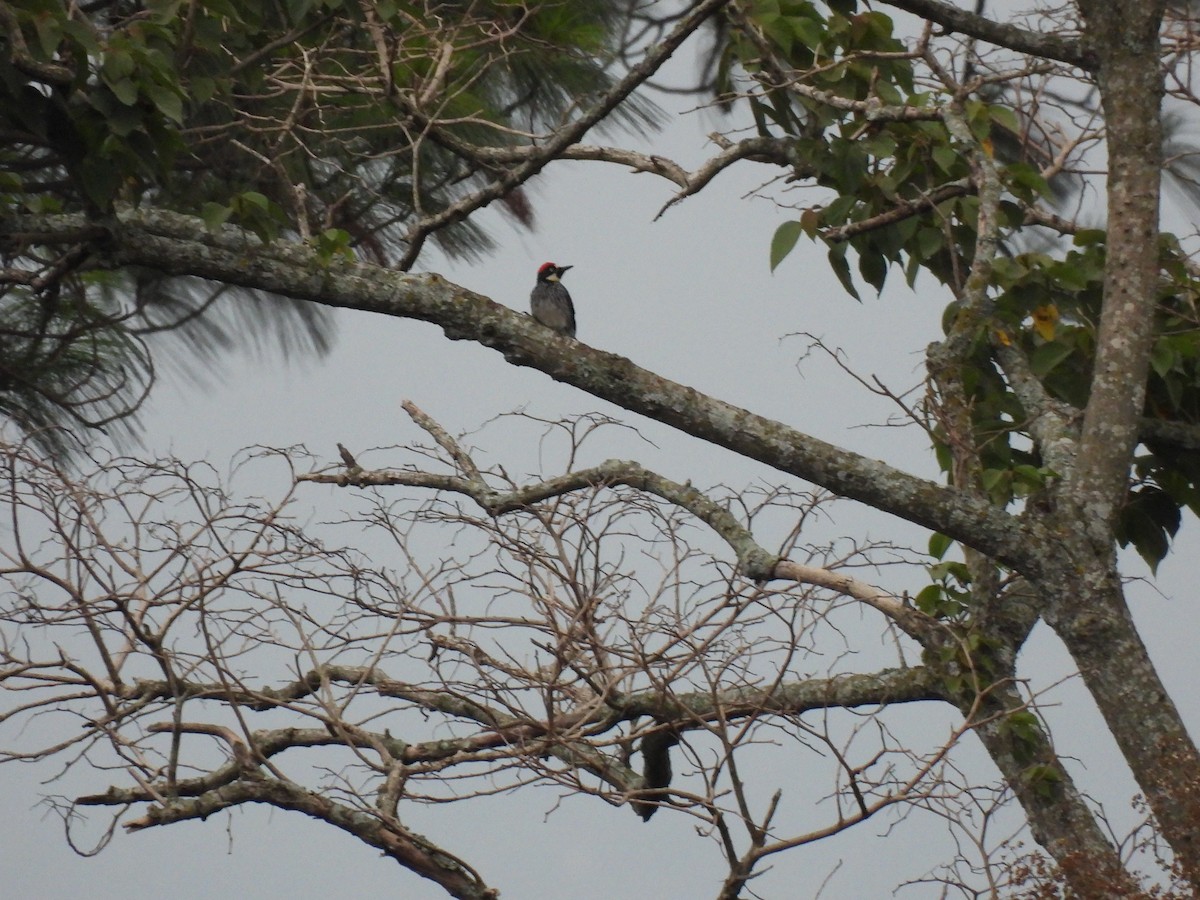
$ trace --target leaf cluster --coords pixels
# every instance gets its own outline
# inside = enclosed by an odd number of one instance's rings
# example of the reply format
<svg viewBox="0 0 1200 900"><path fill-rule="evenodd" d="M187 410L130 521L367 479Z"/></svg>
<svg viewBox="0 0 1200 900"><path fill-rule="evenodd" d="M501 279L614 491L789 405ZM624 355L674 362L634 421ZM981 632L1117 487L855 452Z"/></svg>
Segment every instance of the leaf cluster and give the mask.
<svg viewBox="0 0 1200 900"><path fill-rule="evenodd" d="M0 45L0 215L81 212L101 222L123 203L195 215L211 230L233 223L265 242L284 237L308 241L324 262L357 256L388 264L404 253L414 222L443 214L466 196L502 176L504 167L480 151L529 145L544 131L554 130L612 84L627 22L620 0L559 3L277 0L107 0L82 6L62 0L17 0L1 10L10 35ZM76 425L137 408L139 392L119 398L121 380L110 383L112 406L87 412L88 400L64 386L84 383L73 369L50 372L45 365L76 359L94 372L137 371L124 385L150 383L152 357L138 332L176 333L194 357L191 372L213 371L213 354L279 337L282 348L323 350L333 329L327 315L289 303L255 304L260 316L245 318L231 308L236 291L133 272L125 280L86 277L105 260L78 248L45 247L19 236L0 247L7 270L4 312L12 318L79 316L54 332L60 349L35 364L25 351L7 356L10 377L0 387L0 402L17 422ZM462 215L431 232L450 256L478 257L493 246L482 228ZM632 98L611 114L611 125L650 128L656 109ZM515 219L531 226L534 209L517 185L504 201ZM41 407L10 385L46 384ZM74 302L39 313L35 307L69 292ZM65 352L62 343L84 334L90 337Z"/></svg>
<svg viewBox="0 0 1200 900"><path fill-rule="evenodd" d="M557 124L578 100L611 86L608 64L621 37L620 3L600 2L543 4L382 2L367 4L338 0L163 2L114 2L89 5L84 13L71 3L30 0L10 5L33 63L59 66L69 78L47 85L11 54L0 58L0 110L6 135L0 150L7 171L21 173L1 199L11 208L51 202L59 209L105 211L119 200L160 204L181 212L200 213L208 203L224 207L230 220L261 231L259 210L238 198L264 197L282 227L301 236L330 227L343 228L380 258L395 251L388 243L398 222L445 208L489 173L453 149L457 142L490 146L521 142L523 133ZM441 236L449 253L477 254L489 246L476 227L463 225ZM635 102L621 108L627 124L649 125L651 108Z"/></svg>
<svg viewBox="0 0 1200 900"><path fill-rule="evenodd" d="M1043 496L1056 476L1040 457L1019 399L996 357L999 346L1017 346L1049 396L1080 411L1087 404L1104 280L1105 232L1070 226L1071 242L1053 237L1042 250L1028 250L1031 213L1060 206L1079 182L1062 171L1066 152L1046 140L1057 126L1038 118L1037 105L1023 101L1036 91L1065 110L1078 101L1058 99L1039 64L1005 59L993 66L971 55L960 79L926 51L928 36L907 46L895 37L889 17L851 2L816 4L783 0L750 3L724 49L725 98L745 104L760 135L789 140L797 180L811 185L824 195L778 228L770 246L770 267L779 268L803 236L826 243L830 267L848 293L858 299L861 282L881 292L893 267L899 267L911 287L924 272L955 295L944 316L946 334L965 332L967 340L957 375L969 415L978 489L999 507ZM1200 424L1200 324L1196 309L1197 279L1177 239L1163 240L1160 306L1144 415L1175 429L1169 441L1161 428L1147 438L1116 533L1121 545L1133 545L1152 567L1164 557L1185 508L1200 509L1198 442L1183 430ZM980 158L999 180L1001 195L991 223L1000 252L985 270L986 309L965 299L980 236ZM923 594L927 613L956 616L960 591L938 575ZM937 422L930 429L944 471L953 470L951 435ZM965 122L971 138L954 135L944 119L946 109Z"/></svg>
<svg viewBox="0 0 1200 900"><path fill-rule="evenodd" d="M1200 423L1200 321L1195 310L1200 286L1176 238L1166 234L1160 244L1161 278L1154 344L1144 410L1147 426L1143 452L1135 458L1134 479L1115 534L1121 546L1132 545L1153 569L1167 554L1170 540L1179 528L1184 507L1200 513L1200 454L1188 431ZM1074 246L1059 255L1031 251L996 261L993 278L997 293L995 321L1021 347L1033 371L1051 396L1081 410L1088 402L1104 279L1105 233L1085 229L1075 235ZM992 364L982 357L979 364L992 376L974 380L976 426L989 437L985 451L989 472L1003 472L1011 479L1023 479L1022 464L1004 465L1006 458L1028 466L1038 459L1012 449L1012 438L1028 446L1019 404ZM1026 490L991 492L994 500L1002 504L1038 489L1037 481L1026 478ZM1169 423L1175 432L1165 436L1155 430L1154 423ZM980 339L981 354L986 357L986 342Z"/></svg>

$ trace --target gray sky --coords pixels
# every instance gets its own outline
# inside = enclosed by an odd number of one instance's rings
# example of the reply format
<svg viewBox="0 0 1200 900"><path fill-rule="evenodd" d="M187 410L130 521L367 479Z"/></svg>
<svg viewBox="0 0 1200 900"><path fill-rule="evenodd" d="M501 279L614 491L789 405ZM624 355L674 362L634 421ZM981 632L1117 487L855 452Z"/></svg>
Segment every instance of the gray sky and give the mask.
<svg viewBox="0 0 1200 900"><path fill-rule="evenodd" d="M485 212L502 248L476 265L451 265L431 255L421 267L524 311L538 263L574 264L565 281L575 299L581 341L623 355L660 374L911 471L935 477L934 461L919 430L858 427L885 421L893 409L862 389L819 354L806 355L806 331L845 351L850 364L902 391L920 382L923 347L937 336L945 296L928 280L909 293L898 271L884 297L853 301L828 271L822 252L803 241L773 276L768 269L768 243L788 211L744 196L776 171L745 162L655 222L652 217L672 193L669 183L593 162L554 164L536 184L537 232L517 233L497 213ZM453 432L472 429L498 413L522 407L544 418L598 410L634 423L657 448L614 442L604 455L630 455L669 476L701 485L777 481L779 474L625 413L535 371L508 367L498 354L469 343L447 341L433 325L339 312L340 339L327 361L231 363L221 385L209 390L162 385L146 419L146 451L222 462L246 444L305 445L332 462L338 440L356 451L420 438L398 405L409 398ZM142 896L292 898L371 895L440 898L445 894L347 836L298 815L252 809L130 836L120 834L99 858L80 859L64 844L60 821L36 807L40 794L71 791L44 781L57 772L52 766L2 766L4 893L32 900ZM507 897L705 897L714 895L723 873L718 847L684 816L665 811L645 825L629 811L589 798L569 798L556 808L557 791L544 789L458 804L407 810L406 821L470 862ZM948 852L944 827L930 816L916 816L881 840L892 818L882 818L829 841L783 855L759 884L766 897L848 898L885 896L900 879L919 877ZM1200 619L1189 581L1195 529L1192 523L1155 584L1135 586L1136 613L1165 680L1193 726L1200 718L1194 689L1194 639ZM1059 749L1087 759L1077 776L1119 819L1133 788L1113 749L1101 758L1094 748L1112 746L1082 688L1072 681L1048 696ZM827 759L764 755L757 789L804 795L830 773ZM924 544L919 530L852 504L840 504L832 533ZM708 114L682 118L651 142L654 150L692 165L705 156L704 135L718 125ZM1025 650L1022 673L1042 687L1069 675L1070 663L1054 638L1041 627ZM481 446L512 473L536 470L538 447L492 427ZM937 711L905 710L890 719L898 727L943 734L950 720ZM995 774L977 749L965 748L961 759L985 780ZM334 510L346 495L313 485L314 501ZM108 786L99 775L78 785L81 792ZM928 884L899 896L935 896ZM893 590L920 587L919 583L884 583Z"/></svg>

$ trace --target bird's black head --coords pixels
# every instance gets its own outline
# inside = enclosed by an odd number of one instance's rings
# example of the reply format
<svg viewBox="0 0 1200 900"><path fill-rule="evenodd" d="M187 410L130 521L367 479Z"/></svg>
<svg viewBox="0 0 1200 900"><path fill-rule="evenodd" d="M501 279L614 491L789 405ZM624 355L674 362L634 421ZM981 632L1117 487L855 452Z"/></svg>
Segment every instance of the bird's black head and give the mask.
<svg viewBox="0 0 1200 900"><path fill-rule="evenodd" d="M558 281L561 275L574 266L569 265L565 266L558 266L552 262L546 262L539 267L537 277L539 282L549 282Z"/></svg>

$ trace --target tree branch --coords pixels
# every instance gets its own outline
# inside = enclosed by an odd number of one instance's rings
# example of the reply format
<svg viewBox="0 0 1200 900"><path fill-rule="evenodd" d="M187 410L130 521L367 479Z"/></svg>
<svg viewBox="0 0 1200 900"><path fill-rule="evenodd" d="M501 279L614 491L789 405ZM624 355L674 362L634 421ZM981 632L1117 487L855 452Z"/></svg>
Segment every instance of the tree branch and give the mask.
<svg viewBox="0 0 1200 900"><path fill-rule="evenodd" d="M354 487L401 485L448 491L468 496L493 517L524 509L550 498L602 485L608 487L625 486L657 496L686 510L705 523L733 549L738 559L738 573L759 582L773 578L778 557L769 553L757 543L750 532L727 510L690 485L674 482L630 460L608 460L596 466L572 472L509 491L497 492L475 470L475 477L464 478L417 471L397 470L349 470L339 474L316 473L301 475L297 480Z"/></svg>
<svg viewBox="0 0 1200 900"><path fill-rule="evenodd" d="M1052 59L1091 71L1096 67L1096 56L1086 49L1078 39L1037 32L1011 25L996 22L941 0L884 0L888 5L921 17L951 32L956 32L1025 54Z"/></svg>
<svg viewBox="0 0 1200 900"><path fill-rule="evenodd" d="M40 61L34 58L30 51L16 15L7 2L0 2L0 25L3 25L13 66L29 77L44 84L63 89L69 88L74 82L75 74L69 67L60 64Z"/></svg>
<svg viewBox="0 0 1200 900"><path fill-rule="evenodd" d="M467 478L412 470L364 470L355 463L339 474L315 473L298 475L298 481L361 487L401 485L459 493L470 497L491 516L500 516L570 492L603 487L627 486L659 497L691 513L706 524L733 549L738 559L738 574L758 582L781 579L828 588L861 601L884 614L915 639L923 642L937 627L937 621L883 591L851 577L822 568L794 563L769 553L729 511L690 485L674 482L630 460L614 460L500 493L487 484L473 460L440 426L408 400L401 405L417 423L435 438Z"/></svg>
<svg viewBox="0 0 1200 900"><path fill-rule="evenodd" d="M281 809L297 811L336 827L381 851L404 867L436 883L451 896L463 900L494 900L500 893L486 885L475 871L461 860L438 847L422 836L403 827L400 823L337 803L322 795L288 782L265 780L240 780L192 799L172 798L150 808L143 817L126 823L129 832L192 819L204 819L216 812L245 803L262 803Z"/></svg>
<svg viewBox="0 0 1200 900"><path fill-rule="evenodd" d="M310 248L279 241L265 246L242 231L228 226L209 234L198 220L168 212L123 212L110 226L104 262L111 266L137 265L174 275L188 274L333 306L434 322L452 339L474 340L501 353L510 364L537 368L553 378L697 437L917 524L946 534L1015 567L1037 571L1041 557L1030 545L1053 542L1036 523L1024 523L987 502L838 447L656 375L623 358L562 337L553 337L529 318L432 274L410 275L363 263L321 262ZM20 241L31 231L46 237L77 230L84 223L78 215L9 217L0 221L0 243Z"/></svg>
<svg viewBox="0 0 1200 900"><path fill-rule="evenodd" d="M1108 552L1112 544L1109 528L1126 496L1130 458L1137 439L1155 333L1155 311L1160 278L1158 235L1163 133L1160 110L1163 88L1158 51L1158 33L1164 2L1142 3L1134 20L1125 15L1126 4L1088 3L1082 7L1105 58L1100 69L1109 171L1107 183L1108 229L1105 260L1104 297L1097 334L1094 367L1083 419L1077 467L1068 487L1082 522L1095 529L1094 540Z"/></svg>

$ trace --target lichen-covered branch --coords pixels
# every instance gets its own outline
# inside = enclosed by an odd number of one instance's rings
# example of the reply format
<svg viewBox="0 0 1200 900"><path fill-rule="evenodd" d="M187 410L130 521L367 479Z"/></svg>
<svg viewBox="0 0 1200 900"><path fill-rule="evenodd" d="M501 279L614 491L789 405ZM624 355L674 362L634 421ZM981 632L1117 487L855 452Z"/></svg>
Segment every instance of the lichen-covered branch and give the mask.
<svg viewBox="0 0 1200 900"><path fill-rule="evenodd" d="M1056 60L1087 69L1093 68L1097 62L1090 48L1077 37L1034 31L1017 26L996 21L969 11L943 0L887 0L887 5L912 13L938 25L947 30L982 40L1022 53Z"/></svg>
<svg viewBox="0 0 1200 900"><path fill-rule="evenodd" d="M263 803L279 809L297 811L333 826L378 849L385 855L411 871L438 884L452 897L462 900L494 900L500 893L484 883L478 873L461 860L422 836L403 827L400 823L336 802L325 796L288 782L274 779L240 780L193 798L171 798L151 807L142 817L126 823L126 830L135 831L196 819L204 819L222 810L246 803Z"/></svg>
<svg viewBox="0 0 1200 900"><path fill-rule="evenodd" d="M439 323L450 338L475 340L502 353L509 363L538 368L557 380L848 497L954 537L1014 566L1035 567L1040 563L1029 547L1050 538L1029 535L1030 525L977 498L835 446L642 369L627 359L565 339L548 340L545 330L525 317L435 275L409 275L369 264L323 263L307 248L279 241L265 247L243 232L228 227L208 235L194 219L161 212L125 212L111 226L107 258L110 264L145 266L171 274L188 274L265 290L333 306ZM44 237L82 227L82 219L71 216L14 217L0 223L0 231L13 241L34 232Z"/></svg>

